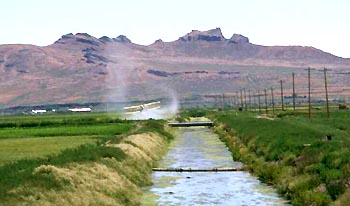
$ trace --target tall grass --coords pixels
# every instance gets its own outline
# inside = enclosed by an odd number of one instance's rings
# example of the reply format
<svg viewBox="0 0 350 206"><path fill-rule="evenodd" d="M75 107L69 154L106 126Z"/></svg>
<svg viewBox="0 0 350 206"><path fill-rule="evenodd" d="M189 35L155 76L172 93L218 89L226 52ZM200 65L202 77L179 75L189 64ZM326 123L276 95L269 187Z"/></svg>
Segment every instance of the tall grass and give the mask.
<svg viewBox="0 0 350 206"><path fill-rule="evenodd" d="M231 145L232 150L236 151L235 157L248 164L261 180L275 185L282 194L291 199L293 205L327 205L341 196L348 187L347 185L350 180L350 124L348 124L348 118L350 114L348 111L333 112L330 119L326 118L324 114L317 114L311 120L304 116L296 113L286 114L272 121L265 119L257 119L254 114L226 112L217 112L216 116L218 123L222 123L228 132L237 136L239 140L253 156L250 156L244 153L244 149L235 148ZM331 140L327 140L326 135L331 136Z"/></svg>
<svg viewBox="0 0 350 206"><path fill-rule="evenodd" d="M84 144L77 148L65 150L59 154L55 155L51 155L44 158L27 160L20 160L14 163L5 165L0 167L0 200L2 199L9 198L10 193L8 193L10 190L21 185L25 185L28 184L33 186L37 186L44 187L48 189L55 187L55 188L59 189L61 185L57 185L55 179L42 176L37 176L33 174L33 170L41 165L53 165L58 166L74 162L78 163L90 161L96 161L101 158L108 157L112 157L119 161L123 160L125 156L124 152L117 148L106 148L101 146L97 144Z"/></svg>

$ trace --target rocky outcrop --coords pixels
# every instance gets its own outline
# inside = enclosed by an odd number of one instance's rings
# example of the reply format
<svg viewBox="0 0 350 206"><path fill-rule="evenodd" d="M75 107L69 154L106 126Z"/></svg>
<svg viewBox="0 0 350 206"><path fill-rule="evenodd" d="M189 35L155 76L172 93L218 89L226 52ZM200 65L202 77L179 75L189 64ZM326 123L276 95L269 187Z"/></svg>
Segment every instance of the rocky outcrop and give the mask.
<svg viewBox="0 0 350 206"><path fill-rule="evenodd" d="M163 44L164 43L162 39L159 39L154 42L156 44Z"/></svg>
<svg viewBox="0 0 350 206"><path fill-rule="evenodd" d="M111 42L114 40L112 39L107 36L102 36L104 37L100 37L99 40L103 42Z"/></svg>
<svg viewBox="0 0 350 206"><path fill-rule="evenodd" d="M126 43L132 43L130 39L129 39L124 35L119 35L119 36L113 39L113 41L117 42Z"/></svg>
<svg viewBox="0 0 350 206"><path fill-rule="evenodd" d="M83 49L82 51L84 54L85 59L86 57L86 62L90 64L93 63L91 64L98 62L102 62L106 63L110 61L105 57L99 54L96 54L97 51L98 50L93 47L91 47L89 48Z"/></svg>
<svg viewBox="0 0 350 206"><path fill-rule="evenodd" d="M220 28L210 30L206 31L191 30L193 31L184 36L179 38L180 41L188 42L193 41L206 41L211 42L218 41L222 41L226 40L224 36L223 36Z"/></svg>
<svg viewBox="0 0 350 206"><path fill-rule="evenodd" d="M97 46L104 42L86 33L79 33L75 34L69 33L70 34L63 35L60 39L55 42L55 44L65 44L69 43L72 44L74 40L75 41L78 43L88 44L90 45Z"/></svg>
<svg viewBox="0 0 350 206"><path fill-rule="evenodd" d="M246 37L242 35L238 34L232 34L234 35L230 38L229 43L237 43L235 44L244 43L249 43L249 39Z"/></svg>

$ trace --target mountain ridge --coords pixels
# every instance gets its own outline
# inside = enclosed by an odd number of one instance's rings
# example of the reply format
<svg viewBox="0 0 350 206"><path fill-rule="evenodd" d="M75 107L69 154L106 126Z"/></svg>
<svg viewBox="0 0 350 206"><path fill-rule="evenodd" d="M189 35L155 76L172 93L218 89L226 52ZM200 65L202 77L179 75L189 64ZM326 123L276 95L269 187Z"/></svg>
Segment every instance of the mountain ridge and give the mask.
<svg viewBox="0 0 350 206"><path fill-rule="evenodd" d="M82 102L113 99L119 101L144 99L157 97L156 91L143 95L145 88L153 88L157 81L175 90L181 98L188 96L188 91L185 95L179 82L184 81L192 86L203 79L213 80L217 84L225 84L218 79L225 77L231 82L233 77L227 74L240 71L244 73L243 67L271 67L303 69L310 67L320 68L325 67L341 70L350 68L350 59L338 57L334 55L312 47L292 46L264 46L251 43L248 37L238 34L234 34L228 39L223 36L220 28L205 31L194 30L169 43L159 39L149 45L141 45L133 43L126 35L120 35L114 38L105 36L98 38L86 33L66 34L49 46L39 46L24 44L16 44L0 45L0 107L45 103L55 103ZM126 87L130 90L136 95L117 94L121 87ZM265 75L263 71L255 75L257 79ZM218 88L218 92L228 91L228 87L224 89ZM192 92L203 92L199 87ZM204 92L216 92L208 89Z"/></svg>

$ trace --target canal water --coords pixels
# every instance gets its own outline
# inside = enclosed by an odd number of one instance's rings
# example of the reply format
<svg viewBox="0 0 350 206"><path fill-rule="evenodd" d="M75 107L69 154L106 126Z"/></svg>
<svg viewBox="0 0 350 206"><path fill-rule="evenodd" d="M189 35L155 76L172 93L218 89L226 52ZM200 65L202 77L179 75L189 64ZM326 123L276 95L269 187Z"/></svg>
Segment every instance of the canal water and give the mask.
<svg viewBox="0 0 350 206"><path fill-rule="evenodd" d="M259 182L256 177L251 176L248 172L239 171L238 172L153 172L152 177L153 185L147 189L144 193L142 201L142 206L195 206L199 205L250 206L258 205L262 206L275 205L289 205L286 201L277 195L276 191L272 188ZM176 128L175 140L171 143L169 152L164 156L163 160L159 163L159 167L166 168L200 168L241 167L242 163L233 161L230 153L226 147L219 139L217 135L211 129L204 127L191 127L187 128Z"/></svg>

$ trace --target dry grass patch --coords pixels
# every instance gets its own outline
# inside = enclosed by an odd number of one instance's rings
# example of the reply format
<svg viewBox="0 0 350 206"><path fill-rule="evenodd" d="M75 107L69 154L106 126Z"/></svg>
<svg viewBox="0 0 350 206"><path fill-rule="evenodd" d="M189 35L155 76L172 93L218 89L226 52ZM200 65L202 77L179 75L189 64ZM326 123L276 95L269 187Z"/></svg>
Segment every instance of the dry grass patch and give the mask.
<svg viewBox="0 0 350 206"><path fill-rule="evenodd" d="M119 148L129 156L134 157L140 159L142 159L146 161L152 161L152 158L150 157L143 151L141 149L130 144L124 143L119 143L121 144L106 145L108 146L117 147Z"/></svg>
<svg viewBox="0 0 350 206"><path fill-rule="evenodd" d="M159 159L161 155L164 151L164 147L166 143L166 142L163 137L154 133L144 133L142 134L137 134L128 136L124 141L125 143L129 143L138 147L154 160L159 160Z"/></svg>
<svg viewBox="0 0 350 206"><path fill-rule="evenodd" d="M130 205L137 205L137 197L140 193L140 191L135 184L134 184L124 176L119 174L117 171L107 167L106 165L98 163L89 163L87 164L72 164L62 168L49 165L42 165L34 170L35 175L52 176L58 181L65 185L63 189L59 190L43 190L42 188L20 187L11 192L16 193L21 203L16 205L36 205L40 206L55 205L123 205L125 201L130 203ZM116 194L124 194L125 197L121 200Z"/></svg>

